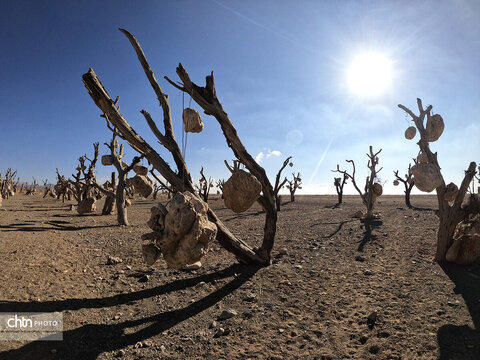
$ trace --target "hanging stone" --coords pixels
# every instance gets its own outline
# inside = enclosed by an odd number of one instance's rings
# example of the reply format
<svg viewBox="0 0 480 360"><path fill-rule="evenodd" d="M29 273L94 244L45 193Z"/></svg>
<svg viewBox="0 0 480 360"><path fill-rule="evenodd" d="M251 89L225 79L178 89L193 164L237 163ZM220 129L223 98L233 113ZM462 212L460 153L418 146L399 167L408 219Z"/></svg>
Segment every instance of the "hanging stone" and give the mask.
<svg viewBox="0 0 480 360"><path fill-rule="evenodd" d="M416 128L412 126L411 126L407 128L405 132L405 138L409 140L410 140L414 138L416 134Z"/></svg>
<svg viewBox="0 0 480 360"><path fill-rule="evenodd" d="M240 213L246 211L253 205L260 195L262 188L261 184L255 176L242 170L235 170L230 178L225 183L223 187L223 194L225 206L236 213Z"/></svg>
<svg viewBox="0 0 480 360"><path fill-rule="evenodd" d="M420 190L426 192L430 192L434 190L442 184L442 179L440 171L438 167L433 164L429 163L418 163L413 166L410 171L414 178L413 180L416 187Z"/></svg>
<svg viewBox="0 0 480 360"><path fill-rule="evenodd" d="M199 133L203 130L204 126L199 113L195 110L190 108L185 108L182 115L185 131L186 132Z"/></svg>
<svg viewBox="0 0 480 360"><path fill-rule="evenodd" d="M446 191L444 195L445 200L448 202L453 202L455 199L458 193L458 189L457 185L452 182L446 186Z"/></svg>
<svg viewBox="0 0 480 360"><path fill-rule="evenodd" d="M144 176L148 174L148 168L146 166L139 164L135 164L133 167L134 172L138 175L144 175Z"/></svg>
<svg viewBox="0 0 480 360"><path fill-rule="evenodd" d="M107 166L113 165L113 157L110 155L103 155L101 159L101 161L102 165Z"/></svg>
<svg viewBox="0 0 480 360"><path fill-rule="evenodd" d="M383 193L383 189L382 185L378 183L374 183L372 186L372 191L375 197L378 197L382 195Z"/></svg>
<svg viewBox="0 0 480 360"><path fill-rule="evenodd" d="M145 261L150 265L154 263L159 257L161 252L169 268L180 269L188 264L192 264L198 261L207 253L210 243L215 239L217 232L217 226L208 220L208 205L200 199L189 192L178 192L170 201L166 207L160 206L153 207L151 211L151 217L147 224L154 232L141 236L144 240L148 239L154 242L142 246L142 251Z"/></svg>
<svg viewBox="0 0 480 360"><path fill-rule="evenodd" d="M131 179L129 183L133 186L134 190L134 193L138 193L140 194L145 198L146 198L151 194L153 190L153 186L151 181L147 176L141 175L137 175Z"/></svg>
<svg viewBox="0 0 480 360"><path fill-rule="evenodd" d="M442 118L439 114L437 114L430 116L427 120L426 128L427 136L427 140L430 142L434 142L439 139L442 134L444 130L444 122Z"/></svg>

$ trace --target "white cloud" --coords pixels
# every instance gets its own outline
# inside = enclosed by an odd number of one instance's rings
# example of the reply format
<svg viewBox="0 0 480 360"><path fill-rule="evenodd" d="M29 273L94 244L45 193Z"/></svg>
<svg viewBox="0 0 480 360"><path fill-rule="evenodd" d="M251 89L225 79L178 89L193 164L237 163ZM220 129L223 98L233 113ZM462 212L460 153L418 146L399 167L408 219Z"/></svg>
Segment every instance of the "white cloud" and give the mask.
<svg viewBox="0 0 480 360"><path fill-rule="evenodd" d="M267 159L273 156L281 156L282 154L280 151L276 150L270 151L268 148L266 153L265 154L262 150L260 153L258 153L255 159L258 164L260 164L263 159L265 158Z"/></svg>
<svg viewBox="0 0 480 360"><path fill-rule="evenodd" d="M264 154L265 153L261 152L258 154L257 155L255 159L258 164L260 164L260 163L264 157Z"/></svg>

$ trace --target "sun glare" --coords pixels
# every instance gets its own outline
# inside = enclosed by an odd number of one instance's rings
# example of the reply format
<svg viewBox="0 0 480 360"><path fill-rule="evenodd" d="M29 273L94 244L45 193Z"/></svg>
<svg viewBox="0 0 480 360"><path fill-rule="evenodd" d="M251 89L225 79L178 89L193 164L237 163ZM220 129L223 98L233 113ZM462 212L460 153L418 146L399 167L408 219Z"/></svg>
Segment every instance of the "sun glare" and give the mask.
<svg viewBox="0 0 480 360"><path fill-rule="evenodd" d="M390 59L384 54L376 52L371 52L367 53L363 53L356 56L348 69L348 82L350 91L361 96L371 97L380 95L385 92L391 81L391 74L392 72Z"/></svg>

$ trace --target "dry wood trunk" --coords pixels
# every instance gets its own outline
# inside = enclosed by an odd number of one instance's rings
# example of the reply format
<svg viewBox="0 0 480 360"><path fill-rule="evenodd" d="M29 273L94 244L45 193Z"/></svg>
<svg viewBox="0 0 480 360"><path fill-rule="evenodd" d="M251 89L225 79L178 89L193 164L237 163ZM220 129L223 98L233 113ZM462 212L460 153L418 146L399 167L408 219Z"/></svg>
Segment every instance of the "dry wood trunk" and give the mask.
<svg viewBox="0 0 480 360"><path fill-rule="evenodd" d="M118 183L116 191L116 198L117 220L119 225L123 225L128 226L129 224L127 214L127 209L125 205L125 190L127 173L123 172L119 174Z"/></svg>

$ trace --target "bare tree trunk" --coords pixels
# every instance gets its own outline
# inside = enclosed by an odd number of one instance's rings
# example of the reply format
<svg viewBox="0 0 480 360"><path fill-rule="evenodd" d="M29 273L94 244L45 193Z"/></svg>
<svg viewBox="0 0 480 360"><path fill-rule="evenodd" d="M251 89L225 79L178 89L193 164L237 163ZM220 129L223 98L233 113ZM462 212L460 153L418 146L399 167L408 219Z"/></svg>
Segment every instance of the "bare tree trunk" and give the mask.
<svg viewBox="0 0 480 360"><path fill-rule="evenodd" d="M107 196L102 211L102 215L111 215L115 204L115 197L109 196ZM112 191L115 191L115 185L116 181L115 172L112 172L111 177Z"/></svg>
<svg viewBox="0 0 480 360"><path fill-rule="evenodd" d="M117 218L118 224L128 226L129 224L127 214L127 209L125 205L125 192L126 178L127 174L122 172L119 176L117 188L116 193L116 200Z"/></svg>
<svg viewBox="0 0 480 360"><path fill-rule="evenodd" d="M277 193L276 198L276 205L277 211L280 211L281 205L281 195L278 195Z"/></svg>
<svg viewBox="0 0 480 360"><path fill-rule="evenodd" d="M412 206L410 200L410 194L412 189L414 185L413 183L404 186L406 187L405 194L405 201L406 205L408 208L412 208Z"/></svg>

